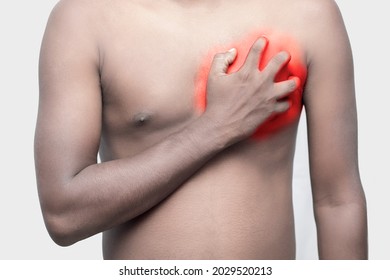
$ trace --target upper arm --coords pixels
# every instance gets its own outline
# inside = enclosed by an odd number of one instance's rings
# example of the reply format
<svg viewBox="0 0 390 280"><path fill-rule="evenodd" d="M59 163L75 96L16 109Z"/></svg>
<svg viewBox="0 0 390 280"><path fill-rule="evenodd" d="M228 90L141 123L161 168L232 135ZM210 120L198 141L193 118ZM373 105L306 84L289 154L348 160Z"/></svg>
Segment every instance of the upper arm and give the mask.
<svg viewBox="0 0 390 280"><path fill-rule="evenodd" d="M99 69L99 56L98 47L94 38L94 30L89 25L90 20L84 1L62 1L54 9L49 19L42 44L39 67L39 84L40 88L39 107L35 139L35 155L38 187L43 206L61 196L59 192L62 186L84 168L96 162L100 138L101 122L101 99Z"/></svg>
<svg viewBox="0 0 390 280"><path fill-rule="evenodd" d="M325 0L317 2L313 15L317 20L309 27L310 39L308 46L308 78L304 95L304 102L307 118L310 167L314 198L316 202L326 200L336 204L351 198L351 194L359 194L361 190L358 168L357 147L357 121L352 54L346 30L340 13L334 1Z"/></svg>

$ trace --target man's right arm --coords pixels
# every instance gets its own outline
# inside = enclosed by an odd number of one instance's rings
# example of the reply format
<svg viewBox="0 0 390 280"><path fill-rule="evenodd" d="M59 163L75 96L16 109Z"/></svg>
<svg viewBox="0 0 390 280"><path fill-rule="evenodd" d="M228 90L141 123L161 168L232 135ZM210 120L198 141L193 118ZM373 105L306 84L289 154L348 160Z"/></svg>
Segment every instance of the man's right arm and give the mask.
<svg viewBox="0 0 390 280"><path fill-rule="evenodd" d="M93 16L84 1L62 1L54 10L49 20L42 46L40 64L40 98L35 143L35 153L37 180L40 200L46 225L53 240L60 245L66 246L132 219L156 205L176 189L212 157L225 148L248 137L254 130L272 114L285 111L287 107L286 102L278 102L277 99L294 90L296 86L294 81L274 83L274 78L277 72L288 59L287 54L280 54L273 59L265 70L260 73L257 68L259 55L265 44L265 40L260 40L255 43L242 69L234 74L226 75L227 66L235 60L235 51L217 55L213 62L208 84L208 106L204 114L182 131L170 136L158 144L131 158L124 158L98 164L96 160L100 141L102 108L99 73L100 68L100 54L96 37L97 30L91 25Z"/></svg>

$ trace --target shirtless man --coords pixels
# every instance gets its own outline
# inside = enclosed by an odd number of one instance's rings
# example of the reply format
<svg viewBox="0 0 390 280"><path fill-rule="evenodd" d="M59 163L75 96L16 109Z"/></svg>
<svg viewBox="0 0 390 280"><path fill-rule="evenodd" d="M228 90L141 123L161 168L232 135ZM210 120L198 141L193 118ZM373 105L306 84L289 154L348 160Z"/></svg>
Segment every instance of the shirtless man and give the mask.
<svg viewBox="0 0 390 280"><path fill-rule="evenodd" d="M43 41L40 65L40 100L35 145L37 178L42 211L48 231L57 244L67 246L103 231L103 252L106 259L295 259L295 248L292 197L292 169L296 134L301 104L305 106L307 116L313 201L318 233L319 255L321 259L367 259L366 213L365 200L359 176L357 156L357 131L352 58L346 31L336 4L330 0L250 0L246 1L190 0L62 0L52 12ZM97 164L98 152L102 162Z"/></svg>

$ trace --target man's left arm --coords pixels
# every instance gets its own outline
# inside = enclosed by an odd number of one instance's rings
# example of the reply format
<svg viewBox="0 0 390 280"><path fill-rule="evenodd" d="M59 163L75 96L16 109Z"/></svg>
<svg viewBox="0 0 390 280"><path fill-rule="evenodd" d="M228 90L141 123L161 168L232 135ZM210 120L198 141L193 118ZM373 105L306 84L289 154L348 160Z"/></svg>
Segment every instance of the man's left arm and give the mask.
<svg viewBox="0 0 390 280"><path fill-rule="evenodd" d="M310 168L315 218L317 226L318 246L320 259L368 259L366 202L359 174L358 163L357 134L357 120L355 96L352 54L347 34L340 12L334 1L320 1L317 19L309 29L312 35L308 43L308 78L304 95L304 103L307 116Z"/></svg>

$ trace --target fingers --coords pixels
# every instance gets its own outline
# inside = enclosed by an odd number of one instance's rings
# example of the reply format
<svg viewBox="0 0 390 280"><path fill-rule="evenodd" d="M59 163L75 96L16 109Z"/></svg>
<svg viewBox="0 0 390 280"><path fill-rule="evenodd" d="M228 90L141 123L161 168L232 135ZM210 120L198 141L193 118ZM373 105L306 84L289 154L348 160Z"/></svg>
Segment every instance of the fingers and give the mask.
<svg viewBox="0 0 390 280"><path fill-rule="evenodd" d="M274 110L275 113L282 113L286 111L290 108L290 102L288 101L282 101L284 102L279 102L275 103Z"/></svg>
<svg viewBox="0 0 390 280"><path fill-rule="evenodd" d="M284 51L283 51L274 56L268 63L263 71L263 73L266 73L272 77L275 77L284 66L287 65L291 58L290 54Z"/></svg>
<svg viewBox="0 0 390 280"><path fill-rule="evenodd" d="M289 100L283 101L277 101L284 98L289 94L295 91L300 85L300 81L299 77L291 76L286 81L275 83L275 89L276 93L274 97L275 99L274 112L277 113L282 113L288 110L291 106L291 104Z"/></svg>
<svg viewBox="0 0 390 280"><path fill-rule="evenodd" d="M264 37L260 37L262 38L257 39L253 45L252 46L248 54L245 62L243 67L247 67L248 71L252 71L255 69L259 70L258 69L260 61L263 53L268 43L268 40Z"/></svg>
<svg viewBox="0 0 390 280"><path fill-rule="evenodd" d="M229 66L233 63L237 55L237 50L234 48L227 52L223 53L216 54L213 59L212 64L210 70L210 74L215 75L217 75L226 74Z"/></svg>
<svg viewBox="0 0 390 280"><path fill-rule="evenodd" d="M275 97L276 99L280 99L286 97L286 95L287 95L295 91L300 85L300 80L298 77L292 76L293 77L289 77L288 80L276 83L275 84L275 93L276 91Z"/></svg>

